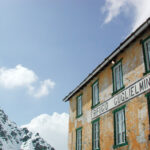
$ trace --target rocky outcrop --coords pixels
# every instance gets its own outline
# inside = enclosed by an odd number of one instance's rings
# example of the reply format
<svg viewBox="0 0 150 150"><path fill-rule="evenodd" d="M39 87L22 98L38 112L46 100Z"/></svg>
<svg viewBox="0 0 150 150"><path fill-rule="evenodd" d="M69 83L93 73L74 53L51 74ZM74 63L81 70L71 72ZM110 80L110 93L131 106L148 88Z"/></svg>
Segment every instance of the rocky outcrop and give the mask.
<svg viewBox="0 0 150 150"><path fill-rule="evenodd" d="M21 128L17 127L17 125L13 122L11 122L8 118L8 117L4 112L4 111L0 109L0 150L54 150L56 149L52 148L50 144L48 144L43 138L42 139L38 133L34 133L30 132L27 128Z"/></svg>

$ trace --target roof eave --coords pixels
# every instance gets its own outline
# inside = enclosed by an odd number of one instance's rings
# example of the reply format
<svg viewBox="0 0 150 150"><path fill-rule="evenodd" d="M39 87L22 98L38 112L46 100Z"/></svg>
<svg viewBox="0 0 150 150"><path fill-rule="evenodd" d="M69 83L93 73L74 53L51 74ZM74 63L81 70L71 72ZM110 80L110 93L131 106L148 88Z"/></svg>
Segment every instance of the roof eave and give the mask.
<svg viewBox="0 0 150 150"><path fill-rule="evenodd" d="M106 64L110 62L110 60L111 60L118 54L128 45L147 28L150 24L150 18L148 18L145 22L128 37L126 37L128 38L123 41L125 42L121 42L123 43L107 57L99 66L95 69L94 70L90 75L85 78L85 80L84 80L71 92L62 100L65 102L69 101L70 98L79 90L93 78L105 65L108 65Z"/></svg>

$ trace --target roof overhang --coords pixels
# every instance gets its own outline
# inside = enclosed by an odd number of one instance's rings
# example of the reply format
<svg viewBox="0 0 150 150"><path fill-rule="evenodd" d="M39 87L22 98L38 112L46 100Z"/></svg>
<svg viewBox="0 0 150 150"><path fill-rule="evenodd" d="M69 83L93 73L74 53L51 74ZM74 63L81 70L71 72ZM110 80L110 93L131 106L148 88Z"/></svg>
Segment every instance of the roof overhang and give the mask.
<svg viewBox="0 0 150 150"><path fill-rule="evenodd" d="M76 94L74 93L76 93L86 85L95 75L99 72L112 60L127 46L134 40L135 40L137 36L138 36L146 29L150 26L150 18L148 18L143 24L127 37L113 52L99 65L92 71L93 72L89 74L78 86L63 99L64 102L69 101L70 98Z"/></svg>

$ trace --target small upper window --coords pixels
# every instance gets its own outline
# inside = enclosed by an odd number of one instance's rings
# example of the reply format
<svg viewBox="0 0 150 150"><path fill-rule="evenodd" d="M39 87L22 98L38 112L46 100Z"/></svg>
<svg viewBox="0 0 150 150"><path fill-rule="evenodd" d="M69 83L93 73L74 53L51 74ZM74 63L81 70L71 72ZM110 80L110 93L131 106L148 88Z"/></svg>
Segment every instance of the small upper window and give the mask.
<svg viewBox="0 0 150 150"><path fill-rule="evenodd" d="M112 69L113 73L113 92L115 93L122 88L123 88L123 77L122 68L122 64L120 60L118 63L114 65Z"/></svg>
<svg viewBox="0 0 150 150"><path fill-rule="evenodd" d="M92 106L94 106L98 104L99 102L99 85L97 80L92 86Z"/></svg>
<svg viewBox="0 0 150 150"><path fill-rule="evenodd" d="M82 114L82 95L81 95L77 97L77 117L80 117Z"/></svg>
<svg viewBox="0 0 150 150"><path fill-rule="evenodd" d="M143 41L144 55L145 62L146 72L150 72L150 38L147 39Z"/></svg>

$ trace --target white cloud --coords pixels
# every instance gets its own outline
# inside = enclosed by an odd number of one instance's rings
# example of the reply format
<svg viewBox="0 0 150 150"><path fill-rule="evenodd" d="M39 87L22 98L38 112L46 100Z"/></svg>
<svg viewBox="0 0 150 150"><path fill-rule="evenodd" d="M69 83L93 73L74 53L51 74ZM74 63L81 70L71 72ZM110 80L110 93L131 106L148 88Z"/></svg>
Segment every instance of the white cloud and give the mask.
<svg viewBox="0 0 150 150"><path fill-rule="evenodd" d="M9 68L11 69L4 68L0 68L0 85L5 87L6 88L13 88L22 86L26 86L33 83L34 82L38 79L38 78L35 73L31 70L29 70L29 69L22 66L23 65L18 65L14 68Z"/></svg>
<svg viewBox="0 0 150 150"><path fill-rule="evenodd" d="M107 13L106 19L105 19L104 23L109 23L111 21L120 14L122 13L126 14L127 10L129 11L128 14L130 17L131 15L133 16L132 31L134 30L141 24L149 17L150 17L150 0L106 0L105 4L106 5L102 8L103 12Z"/></svg>
<svg viewBox="0 0 150 150"><path fill-rule="evenodd" d="M5 67L0 68L0 86L5 88L7 89L11 89L19 87L26 87L28 91L29 94L37 98L42 98L40 97L45 96L49 94L50 90L54 88L55 82L54 83L51 79L47 79L43 81L40 81L39 81L38 77L33 70L31 70L21 65L17 65L16 67L12 68L3 68ZM40 87L38 87L32 84L38 84L40 82Z"/></svg>
<svg viewBox="0 0 150 150"><path fill-rule="evenodd" d="M105 5L102 9L103 12L107 12L107 16L104 22L107 23L108 23L115 17L119 14L120 14L120 13L122 9L121 8L125 5L127 0L106 0L106 1Z"/></svg>
<svg viewBox="0 0 150 150"><path fill-rule="evenodd" d="M45 96L49 94L50 89L54 88L55 84L55 82L54 82L49 79L43 81L41 81L40 86L38 89L34 89L36 88L32 86L29 87L30 91L29 90L30 94L32 94L34 97L39 98Z"/></svg>
<svg viewBox="0 0 150 150"><path fill-rule="evenodd" d="M55 112L51 115L46 114L42 114L39 116L33 119L32 119L30 123L26 125L21 126L23 127L27 127L30 131L34 132L38 132L40 135L42 137L53 147L57 150L67 150L68 131L68 123L69 115L65 113L59 114Z"/></svg>

